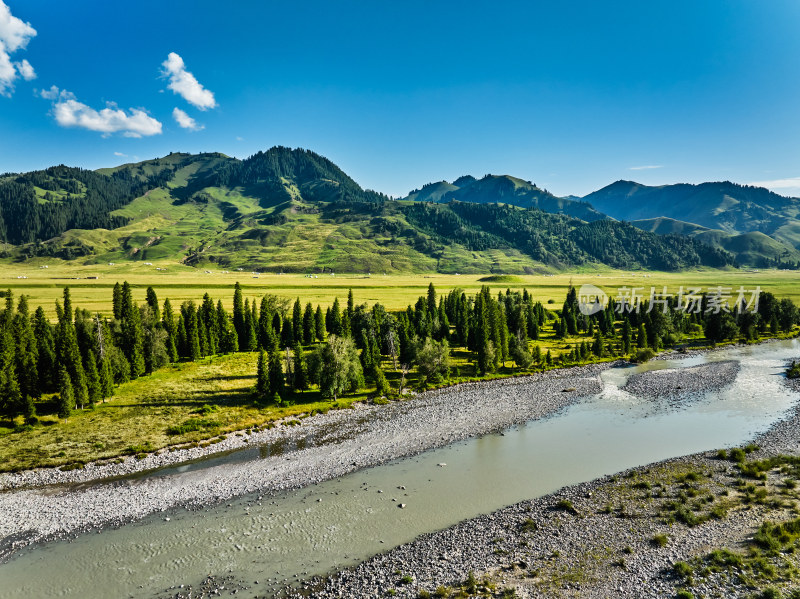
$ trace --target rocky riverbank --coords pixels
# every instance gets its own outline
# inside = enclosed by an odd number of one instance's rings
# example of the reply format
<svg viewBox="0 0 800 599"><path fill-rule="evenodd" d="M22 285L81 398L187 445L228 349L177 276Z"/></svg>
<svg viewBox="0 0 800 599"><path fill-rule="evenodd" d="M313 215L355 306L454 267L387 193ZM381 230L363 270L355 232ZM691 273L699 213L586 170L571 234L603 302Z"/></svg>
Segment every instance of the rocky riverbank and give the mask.
<svg viewBox="0 0 800 599"><path fill-rule="evenodd" d="M679 589L696 597L760 597L759 590L773 584L778 593L798 586L792 577L748 575L747 564L716 572L711 551L728 548L743 552L764 520L783 521L797 516L798 481L786 474L786 469L772 468L752 484L744 484L737 462L714 452L670 460L564 489L552 495L520 503L423 537L327 578L310 581L301 589L286 589L287 596L328 598L393 596L405 598L446 595L470 591L469 572L474 573L475 592L483 596L608 598L612 597L649 598L674 597ZM763 459L784 454L800 455L800 404L785 419L757 438L749 459ZM782 552L760 565L767 573L800 568L800 557L793 552ZM684 561L696 576L679 576L674 564ZM800 393L800 381L785 381L789 387Z"/></svg>
<svg viewBox="0 0 800 599"><path fill-rule="evenodd" d="M726 360L685 368L673 368L647 371L633 374L621 389L642 398L686 397L690 395L712 391L717 391L731 384L740 370L740 363L735 360Z"/></svg>
<svg viewBox="0 0 800 599"><path fill-rule="evenodd" d="M0 482L6 491L0 494L0 559L31 543L78 534L91 529L126 524L150 514L176 507L203 507L252 492L267 493L301 487L473 436L501 430L512 425L553 414L581 398L600 391L599 373L611 364L603 364L551 371L526 377L466 384L421 394L414 399L381 406L360 404L352 410L332 411L259 432L234 435L217 446L159 453L140 460L130 458L121 464L89 465L79 471L43 470L3 475ZM143 478L130 478L132 473L178 464L215 452L245 448L249 446L271 446L270 457L240 461L222 459L218 465L176 475L168 469ZM104 484L88 484L102 478Z"/></svg>

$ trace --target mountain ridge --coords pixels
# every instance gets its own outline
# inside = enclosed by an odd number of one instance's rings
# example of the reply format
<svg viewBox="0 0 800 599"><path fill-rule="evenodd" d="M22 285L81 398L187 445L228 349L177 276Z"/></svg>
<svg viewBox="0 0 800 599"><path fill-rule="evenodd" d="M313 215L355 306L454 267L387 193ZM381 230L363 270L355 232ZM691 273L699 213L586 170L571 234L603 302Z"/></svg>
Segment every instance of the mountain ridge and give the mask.
<svg viewBox="0 0 800 599"><path fill-rule="evenodd" d="M274 147L242 160L214 152L200 154L172 153L164 157L91 171L61 167L0 177L0 217L41 223L49 213L75 214L26 233L28 238L7 241L3 255L20 261L37 255L91 261L176 259L194 265L248 266L256 269L312 272L327 269L343 271L542 272L590 264L620 268L679 268L734 265L733 247L739 255L760 258L759 249L790 260L770 238L733 239L685 225L669 230L648 231L645 223L629 225L601 212L583 199L559 198L529 181L508 175L462 176L450 183L445 181L428 184L399 200L362 188L332 161L309 150ZM635 191L646 187L632 182L617 182L617 186ZM773 210L780 205L793 206L791 198L772 201ZM438 206L432 213L425 206L430 204Z"/></svg>

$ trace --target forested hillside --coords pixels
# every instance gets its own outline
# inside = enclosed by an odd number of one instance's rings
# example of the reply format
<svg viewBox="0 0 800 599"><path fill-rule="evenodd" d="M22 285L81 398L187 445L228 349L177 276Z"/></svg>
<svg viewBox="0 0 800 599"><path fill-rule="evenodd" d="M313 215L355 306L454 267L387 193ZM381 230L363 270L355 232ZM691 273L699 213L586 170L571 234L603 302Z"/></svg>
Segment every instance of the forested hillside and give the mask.
<svg viewBox="0 0 800 599"><path fill-rule="evenodd" d="M420 189L412 191L406 199L417 201L427 201L442 202L457 201L473 203L504 203L526 208L538 208L548 213L563 214L581 219L589 222L609 218L584 201L557 197L529 181L506 175L487 175L479 179L469 176L464 176L451 183L445 181L427 184Z"/></svg>
<svg viewBox="0 0 800 599"><path fill-rule="evenodd" d="M781 196L763 188L726 182L648 186L629 181L618 181L582 198L598 210L616 219L633 221L636 226L656 232L670 231L689 236L736 254L739 263L759 267L800 268L800 199Z"/></svg>
<svg viewBox="0 0 800 599"><path fill-rule="evenodd" d="M0 179L0 214L4 220L4 256L19 260L48 256L92 262L128 260L177 260L189 265L283 272L356 272L533 273L591 264L625 268L654 268L670 270L700 266L721 267L735 264L735 256L692 239L647 233L607 218L585 203L558 198L528 182L508 176L462 177L451 184L437 184L417 193L412 200L396 200L361 187L333 162L308 150L275 147L240 161L218 153L192 155L176 153L157 159L94 172L61 167L20 175L7 175Z"/></svg>

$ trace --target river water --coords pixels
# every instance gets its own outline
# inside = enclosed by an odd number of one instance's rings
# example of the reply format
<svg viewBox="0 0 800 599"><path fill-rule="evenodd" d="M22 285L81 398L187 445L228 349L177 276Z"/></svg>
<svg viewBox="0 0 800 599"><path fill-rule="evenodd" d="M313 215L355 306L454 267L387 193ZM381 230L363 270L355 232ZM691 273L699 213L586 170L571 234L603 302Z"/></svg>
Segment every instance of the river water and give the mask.
<svg viewBox="0 0 800 599"><path fill-rule="evenodd" d="M74 597L84 599L119 597L151 598L176 585L200 582L207 574L229 574L251 587L236 596L265 596L289 582L355 563L424 534L520 501L544 495L563 487L659 460L743 443L781 419L798 399L781 384L785 360L800 356L800 344L796 340L725 350L679 360L654 361L641 366L612 368L602 373L603 390L550 417L508 429L504 433L482 436L301 489L269 497L248 496L200 511L173 510L118 529L83 535L70 542L56 542L27 549L0 567L0 598ZM714 360L738 360L742 366L733 383L722 391L669 400L644 400L620 390L631 374L650 369L691 367ZM248 454L225 459L259 459L253 450ZM159 475L182 476L178 468Z"/></svg>

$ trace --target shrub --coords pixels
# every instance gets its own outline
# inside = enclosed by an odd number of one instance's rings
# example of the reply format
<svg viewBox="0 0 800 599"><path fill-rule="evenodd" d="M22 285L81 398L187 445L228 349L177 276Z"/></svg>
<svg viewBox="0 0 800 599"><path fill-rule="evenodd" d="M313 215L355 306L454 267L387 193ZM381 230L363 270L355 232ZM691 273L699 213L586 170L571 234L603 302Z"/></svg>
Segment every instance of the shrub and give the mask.
<svg viewBox="0 0 800 599"><path fill-rule="evenodd" d="M566 499L562 499L555 505L556 509L567 512L577 515L578 513L577 509L574 506L570 500Z"/></svg>
<svg viewBox="0 0 800 599"><path fill-rule="evenodd" d="M538 530L538 526L534 520L528 517L521 525L522 532L530 533L534 532Z"/></svg>
<svg viewBox="0 0 800 599"><path fill-rule="evenodd" d="M663 534L658 534L653 536L651 540L651 544L657 547L663 547L667 545L668 541L668 537Z"/></svg>
<svg viewBox="0 0 800 599"><path fill-rule="evenodd" d="M465 590L469 593L473 594L477 592L477 582L473 571L469 571L467 579L465 582Z"/></svg>
<svg viewBox="0 0 800 599"><path fill-rule="evenodd" d="M648 361L656 355L654 351L650 348L644 348L637 350L632 359L633 362L639 363L643 363Z"/></svg>
<svg viewBox="0 0 800 599"><path fill-rule="evenodd" d="M787 368L786 373L787 378L791 379L795 379L800 378L800 362L792 361L791 365Z"/></svg>
<svg viewBox="0 0 800 599"><path fill-rule="evenodd" d="M676 598L679 599L694 599L694 595L690 592L689 591L684 589L680 589L676 594Z"/></svg>
<svg viewBox="0 0 800 599"><path fill-rule="evenodd" d="M190 418L182 424L168 427L166 433L171 436L181 435L196 431L216 429L220 426L217 421L203 418Z"/></svg>
<svg viewBox="0 0 800 599"><path fill-rule="evenodd" d="M740 462L738 463L744 462L745 458L745 451L740 448L732 448L729 453L729 459L734 462Z"/></svg>
<svg viewBox="0 0 800 599"><path fill-rule="evenodd" d="M673 566L673 572L679 577L685 579L689 579L692 577L693 571L692 567L687 563L683 561L677 561Z"/></svg>

